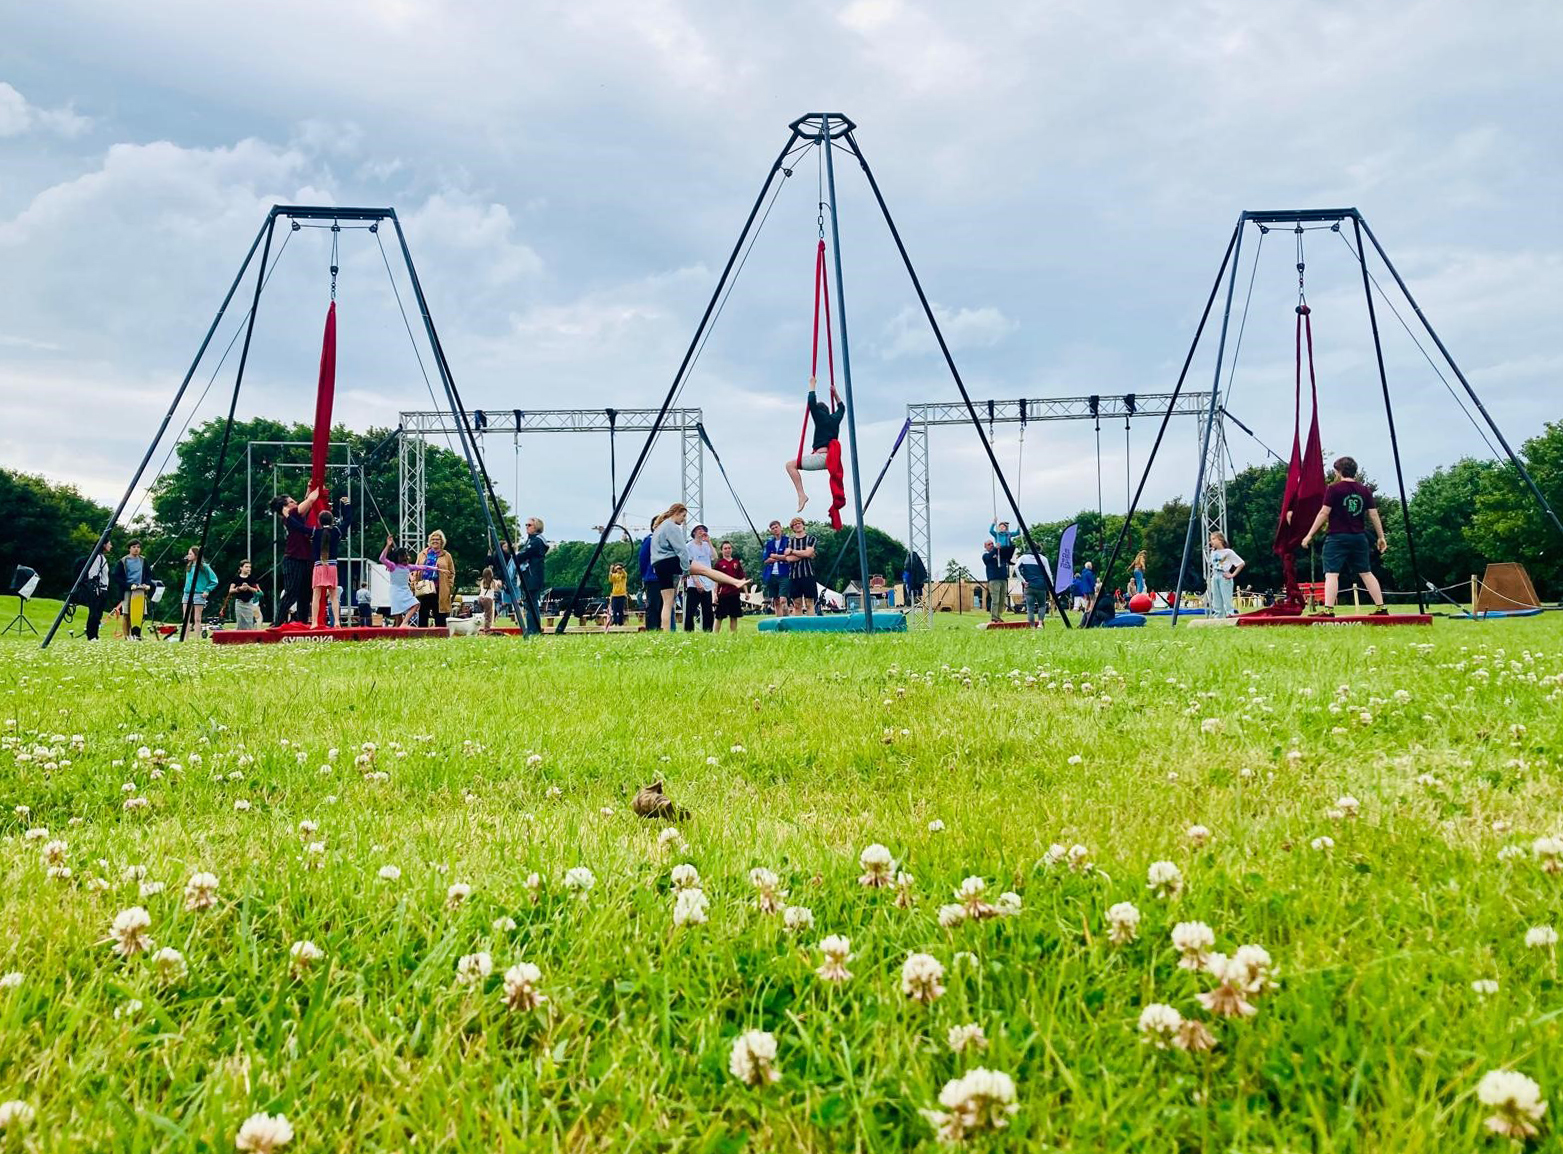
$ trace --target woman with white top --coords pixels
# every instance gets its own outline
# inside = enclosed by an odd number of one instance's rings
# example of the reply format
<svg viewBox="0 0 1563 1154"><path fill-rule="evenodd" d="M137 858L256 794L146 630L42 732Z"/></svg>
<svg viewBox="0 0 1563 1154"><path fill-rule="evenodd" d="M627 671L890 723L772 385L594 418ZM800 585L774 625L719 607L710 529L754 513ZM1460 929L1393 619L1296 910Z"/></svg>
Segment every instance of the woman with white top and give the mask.
<svg viewBox="0 0 1563 1154"><path fill-rule="evenodd" d="M1224 619L1234 615L1233 600L1234 578L1245 566L1245 561L1235 551L1228 547L1225 537L1219 532L1212 532L1209 537L1211 572L1209 584L1209 603L1206 610L1208 616Z"/></svg>
<svg viewBox="0 0 1563 1154"><path fill-rule="evenodd" d="M661 619L663 631L672 632L674 628L674 598L682 576L686 573L708 578L713 582L743 588L748 582L731 577L690 556L690 544L683 527L688 515L687 507L682 503L675 503L655 520L650 549L650 558L662 599Z"/></svg>

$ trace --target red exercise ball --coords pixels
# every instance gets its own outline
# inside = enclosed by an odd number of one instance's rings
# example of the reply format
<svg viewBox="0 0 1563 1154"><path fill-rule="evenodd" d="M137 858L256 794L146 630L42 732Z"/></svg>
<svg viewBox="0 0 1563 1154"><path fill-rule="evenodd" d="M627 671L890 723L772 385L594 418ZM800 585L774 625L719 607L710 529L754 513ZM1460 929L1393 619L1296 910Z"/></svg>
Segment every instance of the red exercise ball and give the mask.
<svg viewBox="0 0 1563 1154"><path fill-rule="evenodd" d="M1148 593L1137 593L1129 599L1129 607L1132 612L1139 613L1145 613L1151 610L1153 605L1153 597Z"/></svg>

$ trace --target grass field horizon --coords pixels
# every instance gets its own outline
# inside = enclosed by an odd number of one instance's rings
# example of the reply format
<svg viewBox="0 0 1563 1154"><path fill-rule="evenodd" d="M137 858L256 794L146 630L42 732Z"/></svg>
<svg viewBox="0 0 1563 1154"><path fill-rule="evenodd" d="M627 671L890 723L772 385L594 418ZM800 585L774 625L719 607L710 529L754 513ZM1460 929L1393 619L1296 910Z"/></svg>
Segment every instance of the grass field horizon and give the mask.
<svg viewBox="0 0 1563 1154"><path fill-rule="evenodd" d="M1489 1118L1553 1144L1563 1053L1555 930L1563 919L1563 794L1556 777L1563 676L1563 627L1553 616L1386 629L977 632L971 614L896 637L661 636L229 647L60 641L0 646L0 861L6 892L0 992L0 1101L25 1102L1 1149L232 1150L253 1114L286 1115L293 1150L902 1150L958 1139L973 1148L1226 1151L1503 1149ZM635 790L658 779L689 818L672 824L634 816ZM1492 1104L1497 1070L1519 1071L1540 1089ZM250 1128L244 1149L281 1149L277 1131Z"/></svg>

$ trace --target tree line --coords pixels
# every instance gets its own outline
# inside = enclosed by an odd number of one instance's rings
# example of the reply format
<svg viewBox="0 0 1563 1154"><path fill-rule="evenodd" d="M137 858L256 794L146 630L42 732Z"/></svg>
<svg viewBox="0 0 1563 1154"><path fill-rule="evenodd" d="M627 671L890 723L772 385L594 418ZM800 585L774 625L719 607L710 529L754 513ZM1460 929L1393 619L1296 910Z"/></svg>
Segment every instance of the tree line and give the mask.
<svg viewBox="0 0 1563 1154"><path fill-rule="evenodd" d="M1524 563L1544 599L1563 597L1563 543L1510 463L1466 457L1421 479L1409 497L1421 576L1441 587L1460 586L1492 560ZM310 428L257 418L235 422L213 512L206 556L222 578L233 572L245 554L248 523L255 570L268 584L273 542L280 539L280 525L268 510L274 488L302 498L308 471ZM0 584L7 586L17 563L38 570L42 596L62 596L111 511L69 486L0 467ZM178 447L176 465L151 485L150 504L114 534L117 556L130 538L139 538L166 581L180 569L185 551L198 540L214 475L223 422L215 418L191 430ZM1258 590L1280 588L1281 568L1271 546L1285 481L1284 463L1244 468L1227 483L1230 544L1249 562L1241 583ZM456 555L460 583L470 585L487 562L487 530L462 456L430 443L426 455L426 525L444 530ZM332 440L351 445L368 497L354 512L369 556L376 557L387 533L395 534L399 507L397 454L384 427L357 433L337 427ZM1109 588L1127 586L1128 566L1137 550L1146 550L1148 583L1161 590L1174 588L1189 515L1189 504L1177 498L1156 509L1136 512L1117 570L1105 576ZM1092 559L1100 567L1123 524L1123 516L1089 510L1067 519L1032 524L1033 539L1052 558L1066 526L1078 523L1077 565ZM1563 426L1550 422L1519 449L1524 464L1554 509L1563 510ZM1389 546L1384 565L1394 589L1413 589L1401 505L1380 486L1380 503ZM596 542L559 542L546 563L546 582L553 587L574 589ZM585 590L591 596L606 595L609 564L625 563L632 590L639 590L638 541L610 541ZM907 546L872 526L867 533L870 573L899 578ZM814 522L809 528L819 539L822 576L849 542L850 534ZM761 544L747 531L728 536L751 576L760 573ZM855 546L841 561L836 588L856 578L858 567ZM1200 588L1200 541L1196 541L1186 588ZM263 441L304 443L253 449L247 477L245 444ZM1300 575L1310 580L1318 562L1316 556L1299 560ZM520 533L514 511L500 501L512 535Z"/></svg>

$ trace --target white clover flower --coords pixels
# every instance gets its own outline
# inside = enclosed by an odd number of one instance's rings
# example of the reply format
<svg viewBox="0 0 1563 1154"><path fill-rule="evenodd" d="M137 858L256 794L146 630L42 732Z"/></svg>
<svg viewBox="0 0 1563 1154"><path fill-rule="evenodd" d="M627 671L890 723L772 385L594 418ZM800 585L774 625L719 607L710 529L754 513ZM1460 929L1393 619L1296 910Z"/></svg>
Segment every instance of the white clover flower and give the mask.
<svg viewBox="0 0 1563 1154"><path fill-rule="evenodd" d="M6 1135L18 1132L32 1121L34 1114L32 1107L22 1100L8 1100L0 1103L0 1135Z"/></svg>
<svg viewBox="0 0 1563 1154"><path fill-rule="evenodd" d="M110 931L114 952L125 959L142 952L148 952L156 946L146 932L151 926L150 914L142 907L134 906L121 911L113 920Z"/></svg>
<svg viewBox="0 0 1563 1154"><path fill-rule="evenodd" d="M393 864L385 864L377 871L377 875L380 880L390 882L395 882L401 879L402 873L401 869Z"/></svg>
<svg viewBox="0 0 1563 1154"><path fill-rule="evenodd" d="M502 915L493 921L492 926L492 930L497 934L505 934L515 931L517 927L517 923L514 918L507 915Z"/></svg>
<svg viewBox="0 0 1563 1154"><path fill-rule="evenodd" d="M43 841L48 840L50 831L47 827L34 827L26 830L23 836L25 842Z"/></svg>
<svg viewBox="0 0 1563 1154"><path fill-rule="evenodd" d="M306 869L318 869L323 867L326 848L323 842L316 841L307 843L303 848L303 863Z"/></svg>
<svg viewBox="0 0 1563 1154"><path fill-rule="evenodd" d="M814 915L808 907L792 905L786 907L783 913L783 920L784 928L790 932L799 932L806 929L812 929L815 924Z"/></svg>
<svg viewBox="0 0 1563 1154"><path fill-rule="evenodd" d="M290 961L290 968L296 976L309 969L317 962L324 958L324 953L313 941L307 940L294 941L289 949Z"/></svg>
<svg viewBox="0 0 1563 1154"><path fill-rule="evenodd" d="M1544 1115L1547 1104L1541 1097L1540 1085L1526 1075L1510 1070L1493 1070L1484 1075L1477 1087L1477 1099L1495 1112L1484 1121L1487 1129L1497 1135L1517 1140L1527 1139L1539 1135L1537 1124Z"/></svg>
<svg viewBox="0 0 1563 1154"><path fill-rule="evenodd" d="M825 961L814 971L821 980L838 984L848 980L853 976L846 968L846 963L852 959L850 940L842 935L829 935L820 941L817 946L823 955Z"/></svg>
<svg viewBox="0 0 1563 1154"><path fill-rule="evenodd" d="M729 1070L734 1078L750 1087L762 1087L779 1081L781 1074L776 1068L777 1044L772 1033L751 1029L734 1040L730 1053Z"/></svg>
<svg viewBox="0 0 1563 1154"><path fill-rule="evenodd" d="M17 971L12 971L0 976L0 990L9 991L20 987L25 979L24 974Z"/></svg>
<svg viewBox="0 0 1563 1154"><path fill-rule="evenodd" d="M928 832L933 833L943 832L946 827L944 822L937 818L930 821L927 826Z"/></svg>
<svg viewBox="0 0 1563 1154"><path fill-rule="evenodd" d="M489 953L481 951L473 954L464 955L459 958L456 968L457 983L470 986L480 984L492 974L493 965L492 958Z"/></svg>
<svg viewBox="0 0 1563 1154"><path fill-rule="evenodd" d="M972 1135L1003 1130L1008 1126L1009 1120L1018 1110L1014 1083L1008 1074L979 1067L958 1078L946 1083L938 1097L943 1110L922 1109L918 1112L933 1126L940 1141L952 1144L963 1142Z"/></svg>
<svg viewBox="0 0 1563 1154"><path fill-rule="evenodd" d="M959 903L952 903L940 906L937 914L939 925L943 928L949 929L959 925L967 919L967 907Z"/></svg>
<svg viewBox="0 0 1563 1154"><path fill-rule="evenodd" d="M302 838L308 838L315 834L318 830L318 824L314 820L308 819L302 819L297 826L297 831Z"/></svg>
<svg viewBox="0 0 1563 1154"><path fill-rule="evenodd" d="M684 889L699 888L701 884L697 868L693 864L685 862L673 867L670 877L673 889Z"/></svg>
<svg viewBox="0 0 1563 1154"><path fill-rule="evenodd" d="M781 888L778 876L772 871L763 867L755 867L750 870L749 877L750 883L756 892L756 905L760 912L766 914L781 913L788 890Z"/></svg>
<svg viewBox="0 0 1563 1154"><path fill-rule="evenodd" d="M1229 965L1244 972L1244 988L1250 993L1257 995L1276 989L1272 957L1263 947L1256 944L1243 944L1232 956Z"/></svg>
<svg viewBox="0 0 1563 1154"><path fill-rule="evenodd" d="M1497 860L1501 863L1505 863L1525 856L1526 851L1521 846L1515 845L1507 845L1499 849L1497 856Z"/></svg>
<svg viewBox="0 0 1563 1154"><path fill-rule="evenodd" d="M1476 979L1471 984L1471 989L1480 997L1489 997L1498 993L1500 987L1498 981L1494 979Z"/></svg>
<svg viewBox="0 0 1563 1154"><path fill-rule="evenodd" d="M1535 949L1550 948L1556 945L1558 941L1558 933L1551 925L1541 925L1532 927L1526 931L1524 940L1526 947Z"/></svg>
<svg viewBox="0 0 1563 1154"><path fill-rule="evenodd" d="M979 876L967 876L954 893L968 916L979 920L994 915L994 909L986 900L988 884L985 879Z"/></svg>
<svg viewBox="0 0 1563 1154"><path fill-rule="evenodd" d="M566 871L563 881L564 887L571 895L584 901L595 884L595 876L589 868L582 866L576 866Z"/></svg>
<svg viewBox="0 0 1563 1154"><path fill-rule="evenodd" d="M523 961L512 966L504 973L501 999L510 1010L520 1012L534 1010L547 1003L548 998L535 987L541 978L541 970L535 964Z"/></svg>
<svg viewBox="0 0 1563 1154"><path fill-rule="evenodd" d="M1042 861L1046 866L1054 866L1064 862L1068 855L1068 849L1060 843L1052 843L1044 854Z"/></svg>
<svg viewBox="0 0 1563 1154"><path fill-rule="evenodd" d="M447 888L446 903L448 907L453 909L457 908L471 896L471 885L460 881L453 883Z"/></svg>
<svg viewBox="0 0 1563 1154"><path fill-rule="evenodd" d="M1352 795L1342 795L1336 802L1333 808L1346 818L1356 818L1360 811L1360 802Z"/></svg>
<svg viewBox="0 0 1563 1154"><path fill-rule="evenodd" d="M1311 848L1320 852L1327 852L1331 850L1335 847L1335 842L1333 838L1328 835L1321 835L1312 839L1310 843Z"/></svg>
<svg viewBox="0 0 1563 1154"><path fill-rule="evenodd" d="M1202 847L1208 843L1212 835L1208 827L1201 824L1196 824L1188 827L1185 835L1190 844L1196 847Z"/></svg>
<svg viewBox="0 0 1563 1154"><path fill-rule="evenodd" d="M671 825L662 829L657 838L657 842L659 849L672 847L675 843L682 843L682 837L680 831Z"/></svg>
<svg viewBox="0 0 1563 1154"><path fill-rule="evenodd" d="M134 1018L143 1008L143 1003L138 999L132 998L127 1000L122 1005L115 1008L113 1015L115 1020L128 1020Z"/></svg>
<svg viewBox="0 0 1563 1154"><path fill-rule="evenodd" d="M1208 735L1216 735L1221 733L1224 729L1224 723L1220 717L1206 717L1201 722L1201 733Z"/></svg>
<svg viewBox="0 0 1563 1154"><path fill-rule="evenodd" d="M1174 1007L1160 1003L1150 1003L1143 1008L1138 1020L1138 1026L1143 1042L1163 1051L1173 1044L1184 1022L1182 1014Z"/></svg>
<svg viewBox="0 0 1563 1154"><path fill-rule="evenodd" d="M859 859L859 864L863 872L859 879L860 884L867 887L884 887L891 883L895 863L889 849L878 843L872 843L861 851Z"/></svg>
<svg viewBox="0 0 1563 1154"><path fill-rule="evenodd" d="M1022 899L1018 893L1011 891L1002 892L992 908L996 915L1003 917L1018 916L1022 911Z"/></svg>
<svg viewBox="0 0 1563 1154"><path fill-rule="evenodd" d="M150 803L146 797L131 797L125 800L122 805L123 810L129 812L135 812L149 807Z"/></svg>
<svg viewBox="0 0 1563 1154"><path fill-rule="evenodd" d="M218 886L218 878L210 872L201 871L192 875L186 884L184 892L185 908L191 912L211 908L217 901L216 893Z"/></svg>
<svg viewBox="0 0 1563 1154"><path fill-rule="evenodd" d="M523 883L523 887L529 895L534 905L540 900L543 884L540 875L536 872L530 872Z"/></svg>
<svg viewBox="0 0 1563 1154"><path fill-rule="evenodd" d="M188 965L182 954L177 950L170 947L163 947L152 955L151 961L158 980L164 985L174 985L182 982L188 976Z"/></svg>
<svg viewBox="0 0 1563 1154"><path fill-rule="evenodd" d="M944 994L945 988L942 982L944 967L937 959L927 953L911 953L903 964L901 972L901 987L904 994L914 1000L930 1004Z"/></svg>
<svg viewBox="0 0 1563 1154"><path fill-rule="evenodd" d="M1212 953L1206 956L1205 969L1218 983L1214 990L1195 994L1202 1006L1209 1012L1228 1017L1251 1016L1257 1013L1257 1007L1248 1000L1249 967L1221 953Z"/></svg>
<svg viewBox="0 0 1563 1154"><path fill-rule="evenodd" d="M1544 873L1551 874L1563 873L1563 837L1553 836L1536 837L1532 845L1532 852Z"/></svg>
<svg viewBox="0 0 1563 1154"><path fill-rule="evenodd" d="M1154 861L1150 866L1147 873L1147 887L1159 898L1170 899L1178 896L1183 886L1183 878L1179 868L1173 861Z"/></svg>
<svg viewBox="0 0 1563 1154"><path fill-rule="evenodd" d="M673 922L675 926L699 925L708 923L709 900L702 889L695 887L676 889L673 912Z"/></svg>
<svg viewBox="0 0 1563 1154"><path fill-rule="evenodd" d="M1171 932L1171 943L1180 952L1179 968L1198 971L1204 967L1208 951L1215 941L1213 930L1205 923L1196 921L1176 923Z"/></svg>
<svg viewBox="0 0 1563 1154"><path fill-rule="evenodd" d="M952 1025L947 1032L947 1044L952 1052L960 1053L969 1048L976 1050L985 1050L989 1044L981 1024Z"/></svg>
<svg viewBox="0 0 1563 1154"><path fill-rule="evenodd" d="M1113 904L1105 913L1110 927L1109 940L1116 945L1122 945L1136 940L1142 913L1131 903L1126 901Z"/></svg>
<svg viewBox="0 0 1563 1154"><path fill-rule="evenodd" d="M291 1142L294 1136L293 1128L286 1117L281 1114L274 1116L263 1113L255 1113L242 1124L235 1141L236 1149L247 1154L271 1154Z"/></svg>
<svg viewBox="0 0 1563 1154"><path fill-rule="evenodd" d="M48 842L43 846L41 857L42 864L46 866L59 866L64 864L68 855L68 844L65 840L56 839Z"/></svg>
<svg viewBox="0 0 1563 1154"><path fill-rule="evenodd" d="M896 905L900 908L911 908L914 899L915 877L906 871L897 871L894 878L894 885L897 894Z"/></svg>
<svg viewBox="0 0 1563 1154"><path fill-rule="evenodd" d="M1077 844L1071 846L1067 852L1067 862L1071 871L1081 873L1089 873L1092 868L1089 849L1085 845Z"/></svg>
<svg viewBox="0 0 1563 1154"><path fill-rule="evenodd" d="M122 872L122 878L126 881L139 881L146 876L147 870L145 866L140 864L133 864L126 866Z"/></svg>

